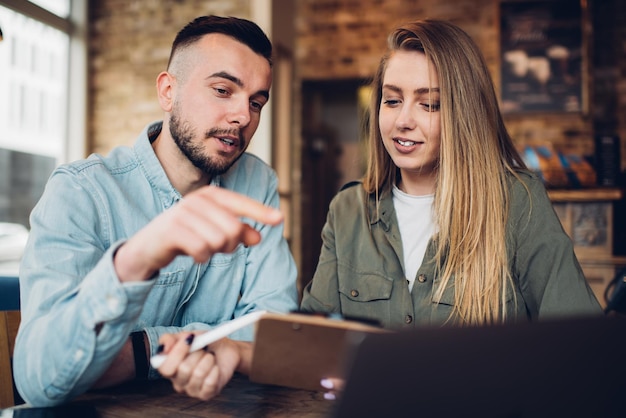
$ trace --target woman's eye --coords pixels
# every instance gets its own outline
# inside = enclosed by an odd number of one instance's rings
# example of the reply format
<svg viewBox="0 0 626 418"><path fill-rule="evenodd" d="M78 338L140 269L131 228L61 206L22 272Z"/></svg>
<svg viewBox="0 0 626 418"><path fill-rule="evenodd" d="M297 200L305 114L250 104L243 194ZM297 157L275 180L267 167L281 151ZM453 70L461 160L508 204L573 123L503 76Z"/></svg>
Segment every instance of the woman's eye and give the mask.
<svg viewBox="0 0 626 418"><path fill-rule="evenodd" d="M435 112L440 110L440 103L423 103L421 104L427 111L431 112Z"/></svg>
<svg viewBox="0 0 626 418"><path fill-rule="evenodd" d="M387 105L388 106L394 106L398 104L399 104L400 101L395 99L385 99L384 101L383 99L383 104Z"/></svg>

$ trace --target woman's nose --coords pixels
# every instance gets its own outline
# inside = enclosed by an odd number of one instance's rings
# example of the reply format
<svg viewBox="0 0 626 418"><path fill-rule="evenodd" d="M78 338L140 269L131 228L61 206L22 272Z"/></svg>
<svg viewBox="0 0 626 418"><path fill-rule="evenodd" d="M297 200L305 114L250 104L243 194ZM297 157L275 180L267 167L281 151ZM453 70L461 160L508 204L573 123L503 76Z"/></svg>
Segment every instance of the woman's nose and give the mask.
<svg viewBox="0 0 626 418"><path fill-rule="evenodd" d="M396 127L401 130L410 130L415 128L416 124L415 119L413 115L412 107L408 105L403 105L398 116L396 120Z"/></svg>

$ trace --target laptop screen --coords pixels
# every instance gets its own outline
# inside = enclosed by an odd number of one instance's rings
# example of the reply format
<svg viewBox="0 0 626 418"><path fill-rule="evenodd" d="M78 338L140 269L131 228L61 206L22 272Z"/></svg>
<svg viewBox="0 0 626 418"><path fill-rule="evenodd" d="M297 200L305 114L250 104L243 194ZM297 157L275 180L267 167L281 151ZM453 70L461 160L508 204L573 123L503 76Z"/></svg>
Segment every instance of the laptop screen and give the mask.
<svg viewBox="0 0 626 418"><path fill-rule="evenodd" d="M334 410L334 417L594 417L626 417L626 404L621 401L626 393L626 318L588 317L528 323L474 327L425 328L408 332L368 336L356 346L345 388Z"/></svg>

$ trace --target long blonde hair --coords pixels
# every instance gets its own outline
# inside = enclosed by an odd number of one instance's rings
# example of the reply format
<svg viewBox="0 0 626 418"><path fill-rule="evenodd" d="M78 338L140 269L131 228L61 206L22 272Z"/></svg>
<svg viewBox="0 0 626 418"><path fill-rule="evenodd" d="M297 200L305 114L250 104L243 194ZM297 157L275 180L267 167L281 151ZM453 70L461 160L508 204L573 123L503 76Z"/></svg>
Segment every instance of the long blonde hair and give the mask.
<svg viewBox="0 0 626 418"><path fill-rule="evenodd" d="M372 95L369 129L368 162L363 184L366 191L379 197L382 191L390 189L397 181L400 173L385 149L378 126L382 83L389 57L397 50L420 51L432 62L438 76L440 92L441 132L440 152L433 209L438 229L435 261L441 281L434 294L437 301L454 276L455 311L461 322L471 324L501 322L505 319L507 294L514 283L509 270L506 243L508 205L507 172L516 176L516 169L526 168L504 125L489 72L479 48L463 30L448 22L426 19L401 26L392 32L388 39L388 53L382 58L372 83Z"/></svg>

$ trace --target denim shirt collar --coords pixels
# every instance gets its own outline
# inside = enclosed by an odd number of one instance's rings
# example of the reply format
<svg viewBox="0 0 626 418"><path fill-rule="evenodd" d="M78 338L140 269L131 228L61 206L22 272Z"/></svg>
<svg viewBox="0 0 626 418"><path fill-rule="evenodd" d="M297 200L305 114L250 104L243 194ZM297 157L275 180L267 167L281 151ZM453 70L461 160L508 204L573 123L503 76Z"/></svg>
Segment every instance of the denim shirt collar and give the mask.
<svg viewBox="0 0 626 418"><path fill-rule="evenodd" d="M152 143L158 136L161 132L163 124L162 121L156 121L146 126L137 139L133 147L136 158L144 175L153 188L159 195L163 203L164 208L168 208L172 206L182 198L180 192L174 188L166 174L152 147ZM221 184L221 176L216 176L212 179L210 184L219 187Z"/></svg>

